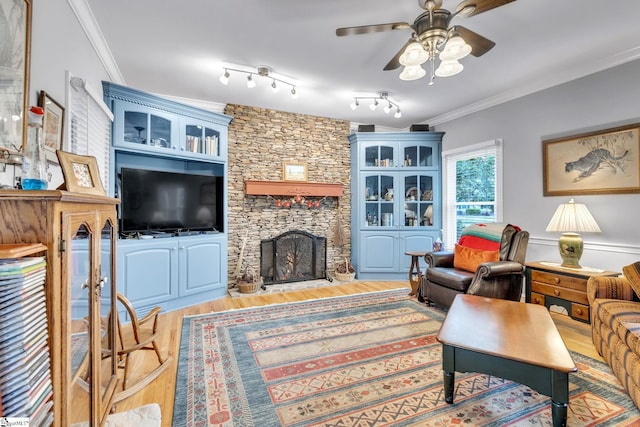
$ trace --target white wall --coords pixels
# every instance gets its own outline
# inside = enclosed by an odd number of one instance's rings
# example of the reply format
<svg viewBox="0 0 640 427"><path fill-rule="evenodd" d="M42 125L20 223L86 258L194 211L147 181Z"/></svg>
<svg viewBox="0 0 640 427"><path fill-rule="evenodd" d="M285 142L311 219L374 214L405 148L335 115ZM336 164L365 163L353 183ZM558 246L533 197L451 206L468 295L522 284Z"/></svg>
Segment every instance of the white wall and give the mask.
<svg viewBox="0 0 640 427"><path fill-rule="evenodd" d="M504 142L504 221L519 225L532 234L527 256L528 261L540 260L561 261L556 247L559 233L546 233L545 229L557 206L569 200L568 196L542 197L542 140L633 123L640 123L640 85L637 80L640 73L640 60L629 63L454 120L438 125L435 130L446 132L442 150L448 150L501 137ZM574 196L576 202L585 203L602 229L602 233L582 235L586 249L580 264L591 267L620 271L622 266L640 260L640 227L636 220L640 210L640 194Z"/></svg>
<svg viewBox="0 0 640 427"><path fill-rule="evenodd" d="M75 76L85 79L96 93L102 93L101 80L110 80L105 69L88 40L67 0L40 0L32 2L31 59L29 93L29 105L37 105L39 91L44 90L54 99L65 106L66 103L65 74L68 70ZM6 171L0 174L0 184L14 186L14 176L20 176L20 167L7 166ZM52 180L47 188L54 189L63 182L59 167L54 166L50 168L53 174Z"/></svg>

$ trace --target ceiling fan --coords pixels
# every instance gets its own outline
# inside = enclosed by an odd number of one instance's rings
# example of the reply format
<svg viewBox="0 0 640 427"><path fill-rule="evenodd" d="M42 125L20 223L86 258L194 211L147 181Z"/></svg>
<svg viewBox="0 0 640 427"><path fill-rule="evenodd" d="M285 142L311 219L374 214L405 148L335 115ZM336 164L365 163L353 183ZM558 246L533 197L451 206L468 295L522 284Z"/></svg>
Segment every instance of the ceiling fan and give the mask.
<svg viewBox="0 0 640 427"><path fill-rule="evenodd" d="M454 75L462 71L463 67L458 61L469 54L478 57L483 55L495 46L494 42L460 25L450 26L451 20L458 15L470 17L510 3L516 0L464 0L457 5L454 13L442 8L442 0L418 0L419 6L427 11L417 17L413 24L402 22L339 28L335 31L337 36L345 36L397 30L409 29L413 32L412 36L384 68L384 70L391 70L396 69L402 65L404 68L399 77L403 80L415 80L424 76L426 72L421 65L429 60L431 68L431 79L429 84L433 84L435 77L445 77ZM435 66L436 55L441 60L437 70Z"/></svg>

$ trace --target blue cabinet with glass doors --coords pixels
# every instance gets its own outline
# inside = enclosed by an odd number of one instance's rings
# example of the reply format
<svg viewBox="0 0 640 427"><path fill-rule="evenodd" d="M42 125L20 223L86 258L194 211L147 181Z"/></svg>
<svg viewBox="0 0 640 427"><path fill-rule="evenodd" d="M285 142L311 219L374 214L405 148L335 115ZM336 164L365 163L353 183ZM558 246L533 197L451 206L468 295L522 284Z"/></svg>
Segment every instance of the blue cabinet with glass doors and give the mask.
<svg viewBox="0 0 640 427"><path fill-rule="evenodd" d="M418 132L396 133L379 132L365 133L350 134L352 175L351 183L352 217L351 226L352 260L358 278L369 280L401 280L407 278L411 260L404 252L430 250L434 241L440 236L441 224L441 180L440 163L442 132ZM423 259L420 268L425 268Z"/></svg>

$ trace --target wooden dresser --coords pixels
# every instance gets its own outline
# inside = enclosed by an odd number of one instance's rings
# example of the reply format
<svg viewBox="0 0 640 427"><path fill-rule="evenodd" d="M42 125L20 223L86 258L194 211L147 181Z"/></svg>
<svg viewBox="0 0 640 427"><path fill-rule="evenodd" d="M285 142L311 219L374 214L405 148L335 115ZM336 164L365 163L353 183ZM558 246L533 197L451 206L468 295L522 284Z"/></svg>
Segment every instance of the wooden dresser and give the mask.
<svg viewBox="0 0 640 427"><path fill-rule="evenodd" d="M590 314L587 296L587 280L593 276L616 276L620 273L609 271L594 271L587 269L575 269L559 267L547 262L529 262L525 264L526 286L526 302L542 305L547 307L558 306L565 308L571 318L585 322L590 322Z"/></svg>

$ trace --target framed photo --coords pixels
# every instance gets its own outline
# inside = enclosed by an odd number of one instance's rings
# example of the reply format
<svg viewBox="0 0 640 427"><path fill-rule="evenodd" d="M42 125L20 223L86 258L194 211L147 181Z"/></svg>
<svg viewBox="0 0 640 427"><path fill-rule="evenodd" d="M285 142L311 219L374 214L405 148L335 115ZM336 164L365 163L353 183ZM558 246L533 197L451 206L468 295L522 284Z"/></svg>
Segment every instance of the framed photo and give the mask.
<svg viewBox="0 0 640 427"><path fill-rule="evenodd" d="M63 174L65 186L67 191L99 195L105 195L100 176L96 158L92 156L87 156L70 153L58 149L56 152Z"/></svg>
<svg viewBox="0 0 640 427"><path fill-rule="evenodd" d="M2 34L0 41L0 117L11 118L0 130L0 140L4 147L12 151L20 151L24 144L26 129L26 115L28 99L30 52L31 26L31 0L0 0L0 27Z"/></svg>
<svg viewBox="0 0 640 427"><path fill-rule="evenodd" d="M292 162L285 161L283 164L283 181L308 181L308 174L307 163Z"/></svg>
<svg viewBox="0 0 640 427"><path fill-rule="evenodd" d="M640 193L640 124L634 124L573 136L543 141L543 196L602 194Z"/></svg>
<svg viewBox="0 0 640 427"><path fill-rule="evenodd" d="M45 112L43 127L43 136L45 148L45 153L47 160L57 163L56 150L62 150L64 115L64 107L53 99L44 91L40 91L39 98L39 106L43 108Z"/></svg>

